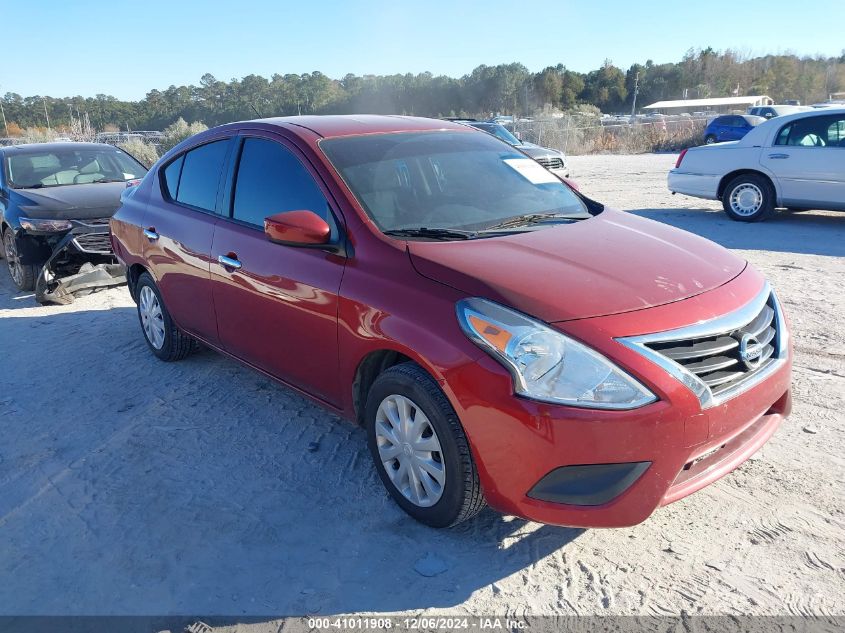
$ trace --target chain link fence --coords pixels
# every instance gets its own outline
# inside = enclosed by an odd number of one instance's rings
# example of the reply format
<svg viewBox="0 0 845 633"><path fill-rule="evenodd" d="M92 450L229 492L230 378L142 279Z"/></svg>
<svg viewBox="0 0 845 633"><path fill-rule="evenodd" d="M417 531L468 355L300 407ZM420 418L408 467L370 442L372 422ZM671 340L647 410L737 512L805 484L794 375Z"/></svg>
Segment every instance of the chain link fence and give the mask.
<svg viewBox="0 0 845 633"><path fill-rule="evenodd" d="M657 151L675 151L703 143L703 132L709 119L702 117L680 116L611 117L601 118L590 116L566 115L559 117L543 119L519 120L512 124L512 131L524 141L560 150L569 155L597 153L641 153Z"/></svg>

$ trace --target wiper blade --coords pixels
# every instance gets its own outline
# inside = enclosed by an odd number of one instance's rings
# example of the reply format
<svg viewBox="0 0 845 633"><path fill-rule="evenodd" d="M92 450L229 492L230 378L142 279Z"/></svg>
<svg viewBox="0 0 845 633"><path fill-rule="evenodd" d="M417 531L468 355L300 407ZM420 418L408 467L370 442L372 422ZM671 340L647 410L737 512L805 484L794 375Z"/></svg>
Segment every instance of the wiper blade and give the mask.
<svg viewBox="0 0 845 633"><path fill-rule="evenodd" d="M91 182L94 183L108 183L123 182L127 182L127 181L123 179L111 178L101 178L93 181Z"/></svg>
<svg viewBox="0 0 845 633"><path fill-rule="evenodd" d="M508 228L533 224L555 219L574 221L581 218L553 213L533 213L531 214L525 214L512 217L487 227L483 231Z"/></svg>
<svg viewBox="0 0 845 633"><path fill-rule="evenodd" d="M476 232L463 231L452 229L419 227L415 228L396 229L384 231L386 235L401 237L420 237L445 240L456 239L471 239L476 236Z"/></svg>

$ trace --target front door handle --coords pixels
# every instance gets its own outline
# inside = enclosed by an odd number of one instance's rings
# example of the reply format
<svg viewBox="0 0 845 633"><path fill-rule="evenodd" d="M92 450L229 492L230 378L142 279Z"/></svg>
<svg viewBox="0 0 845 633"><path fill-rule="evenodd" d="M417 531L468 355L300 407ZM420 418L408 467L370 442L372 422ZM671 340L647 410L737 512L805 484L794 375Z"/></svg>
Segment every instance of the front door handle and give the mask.
<svg viewBox="0 0 845 633"><path fill-rule="evenodd" d="M789 154L781 153L776 153L772 154L769 154L768 157L772 159L787 159L791 156Z"/></svg>
<svg viewBox="0 0 845 633"><path fill-rule="evenodd" d="M154 227L148 227L150 228L144 229L143 233L146 238L151 241L155 241L159 239L159 234L156 232Z"/></svg>
<svg viewBox="0 0 845 633"><path fill-rule="evenodd" d="M236 270L242 268L242 263L238 260L234 254L230 253L231 257L222 255L218 256L218 262L226 268Z"/></svg>

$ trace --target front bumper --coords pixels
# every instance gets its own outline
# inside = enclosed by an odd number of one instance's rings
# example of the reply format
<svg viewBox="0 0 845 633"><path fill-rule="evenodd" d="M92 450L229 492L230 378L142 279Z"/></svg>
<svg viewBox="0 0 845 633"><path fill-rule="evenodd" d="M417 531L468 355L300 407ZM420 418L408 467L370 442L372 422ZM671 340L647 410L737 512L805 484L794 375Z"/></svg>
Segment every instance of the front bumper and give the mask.
<svg viewBox="0 0 845 633"><path fill-rule="evenodd" d="M791 354L768 378L726 401L703 411L696 396L665 370L614 340L618 337L676 328L694 321L738 309L757 294L763 282L758 273L746 269L737 279L715 290L687 300L632 313L566 323L561 328L609 356L653 390L660 400L639 409L628 411L596 411L544 404L513 396L510 376L493 358L484 357L451 373L444 386L467 432L488 502L500 511L551 524L584 527L624 527L642 522L657 508L699 490L739 466L770 438L790 410ZM593 505L558 503L536 498L532 491L549 473L566 466L636 464L649 463L607 501L599 491L580 490Z"/></svg>
<svg viewBox="0 0 845 633"><path fill-rule="evenodd" d="M73 302L74 294L86 292L96 289L120 285L126 282L124 268L117 263L111 248L108 223L100 221L85 221L71 220L72 228L53 245L51 254L41 268L36 282L35 295L39 303L67 304ZM82 267L72 267L76 272L68 275L60 264L67 259L84 261Z"/></svg>

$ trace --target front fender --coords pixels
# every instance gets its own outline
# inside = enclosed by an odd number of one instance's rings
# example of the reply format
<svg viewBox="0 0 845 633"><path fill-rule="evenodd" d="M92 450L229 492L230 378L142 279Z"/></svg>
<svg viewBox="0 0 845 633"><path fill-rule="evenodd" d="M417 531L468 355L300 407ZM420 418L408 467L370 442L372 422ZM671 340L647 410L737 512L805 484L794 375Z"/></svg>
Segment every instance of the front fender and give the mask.
<svg viewBox="0 0 845 633"><path fill-rule="evenodd" d="M455 303L466 295L454 289L419 276L409 268L408 279L371 278L358 270L347 270L343 282L339 308L339 330L338 339L340 384L351 387L344 389L341 400L344 413L350 420L355 418L354 390L352 386L362 361L373 352L390 351L402 354L420 365L442 386L451 401L453 396L445 384L448 373L475 361L485 353L469 340L460 328L455 311Z"/></svg>

